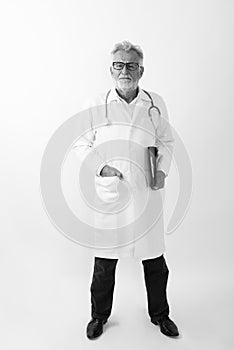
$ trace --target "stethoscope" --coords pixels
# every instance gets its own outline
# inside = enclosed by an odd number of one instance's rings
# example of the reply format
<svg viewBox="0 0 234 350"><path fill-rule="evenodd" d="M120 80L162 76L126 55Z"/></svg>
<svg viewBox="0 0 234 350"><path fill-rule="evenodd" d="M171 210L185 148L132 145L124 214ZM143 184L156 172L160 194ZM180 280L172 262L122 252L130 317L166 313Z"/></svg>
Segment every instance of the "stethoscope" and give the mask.
<svg viewBox="0 0 234 350"><path fill-rule="evenodd" d="M150 93L145 90L142 90L146 93L150 100L151 104L151 105L148 109L148 115L154 128L155 134L156 137L156 128L152 118L152 110L155 109L160 117L161 116L161 112L159 108L155 105L151 95L150 94ZM105 102L105 117L107 121L107 125L111 125L111 121L109 120L108 113L108 108L107 104L109 95L111 91L112 90L109 90L106 95Z"/></svg>

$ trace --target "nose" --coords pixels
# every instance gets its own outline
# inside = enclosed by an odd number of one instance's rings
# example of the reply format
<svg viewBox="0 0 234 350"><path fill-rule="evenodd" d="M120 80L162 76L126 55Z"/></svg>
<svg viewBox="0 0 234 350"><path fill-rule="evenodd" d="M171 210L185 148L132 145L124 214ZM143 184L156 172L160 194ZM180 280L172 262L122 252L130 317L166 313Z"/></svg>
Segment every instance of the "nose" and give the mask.
<svg viewBox="0 0 234 350"><path fill-rule="evenodd" d="M126 66L125 64L121 71L122 73L126 74L128 71Z"/></svg>

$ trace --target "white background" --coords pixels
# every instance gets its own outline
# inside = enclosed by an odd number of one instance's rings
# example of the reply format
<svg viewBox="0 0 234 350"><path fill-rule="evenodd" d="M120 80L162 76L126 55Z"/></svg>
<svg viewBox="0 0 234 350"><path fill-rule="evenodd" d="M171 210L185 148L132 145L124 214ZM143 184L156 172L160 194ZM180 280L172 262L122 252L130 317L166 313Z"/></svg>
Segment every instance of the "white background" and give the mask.
<svg viewBox="0 0 234 350"><path fill-rule="evenodd" d="M0 304L1 350L25 349L56 350L120 348L177 349L233 349L231 316L233 311L233 223L232 210L234 206L232 186L233 178L233 60L233 18L234 2L230 0L187 0L103 1L47 0L1 2L0 20L1 148L1 207ZM181 226L170 236L166 237L167 250L165 256L170 271L168 288L171 316L181 330L181 338L174 340L161 334L148 319L142 267L133 260L119 261L117 271L113 313L102 337L94 343L86 339L85 328L90 318L90 287L93 264L90 252L65 238L53 227L42 206L39 179L41 159L48 140L59 125L77 112L86 98L110 87L112 83L109 75L110 51L115 43L127 39L142 47L145 54L145 73L140 86L161 94L167 105L171 122L185 143L193 168L193 197L188 213Z"/></svg>

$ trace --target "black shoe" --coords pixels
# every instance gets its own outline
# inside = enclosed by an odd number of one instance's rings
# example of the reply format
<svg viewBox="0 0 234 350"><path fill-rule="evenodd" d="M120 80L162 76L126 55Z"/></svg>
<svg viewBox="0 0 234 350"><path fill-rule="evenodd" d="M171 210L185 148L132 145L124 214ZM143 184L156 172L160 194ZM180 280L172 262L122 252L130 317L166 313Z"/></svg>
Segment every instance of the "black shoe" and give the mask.
<svg viewBox="0 0 234 350"><path fill-rule="evenodd" d="M100 336L103 332L103 326L107 321L108 320L103 320L96 318L92 318L90 322L88 323L86 332L89 339L94 339Z"/></svg>
<svg viewBox="0 0 234 350"><path fill-rule="evenodd" d="M162 318L156 321L154 321L152 320L153 323L160 326L160 331L164 334L168 336L179 336L179 332L177 327L173 321L168 317L170 316L163 316Z"/></svg>

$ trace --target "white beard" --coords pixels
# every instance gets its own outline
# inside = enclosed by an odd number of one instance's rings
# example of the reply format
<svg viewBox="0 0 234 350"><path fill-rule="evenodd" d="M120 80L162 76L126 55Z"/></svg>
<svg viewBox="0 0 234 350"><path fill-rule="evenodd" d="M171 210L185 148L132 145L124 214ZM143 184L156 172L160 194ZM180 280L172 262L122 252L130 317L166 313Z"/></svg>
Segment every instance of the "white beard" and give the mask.
<svg viewBox="0 0 234 350"><path fill-rule="evenodd" d="M138 85L138 82L136 82L125 80L127 81L119 80L121 81L117 81L117 88L123 91L129 91L136 90Z"/></svg>

